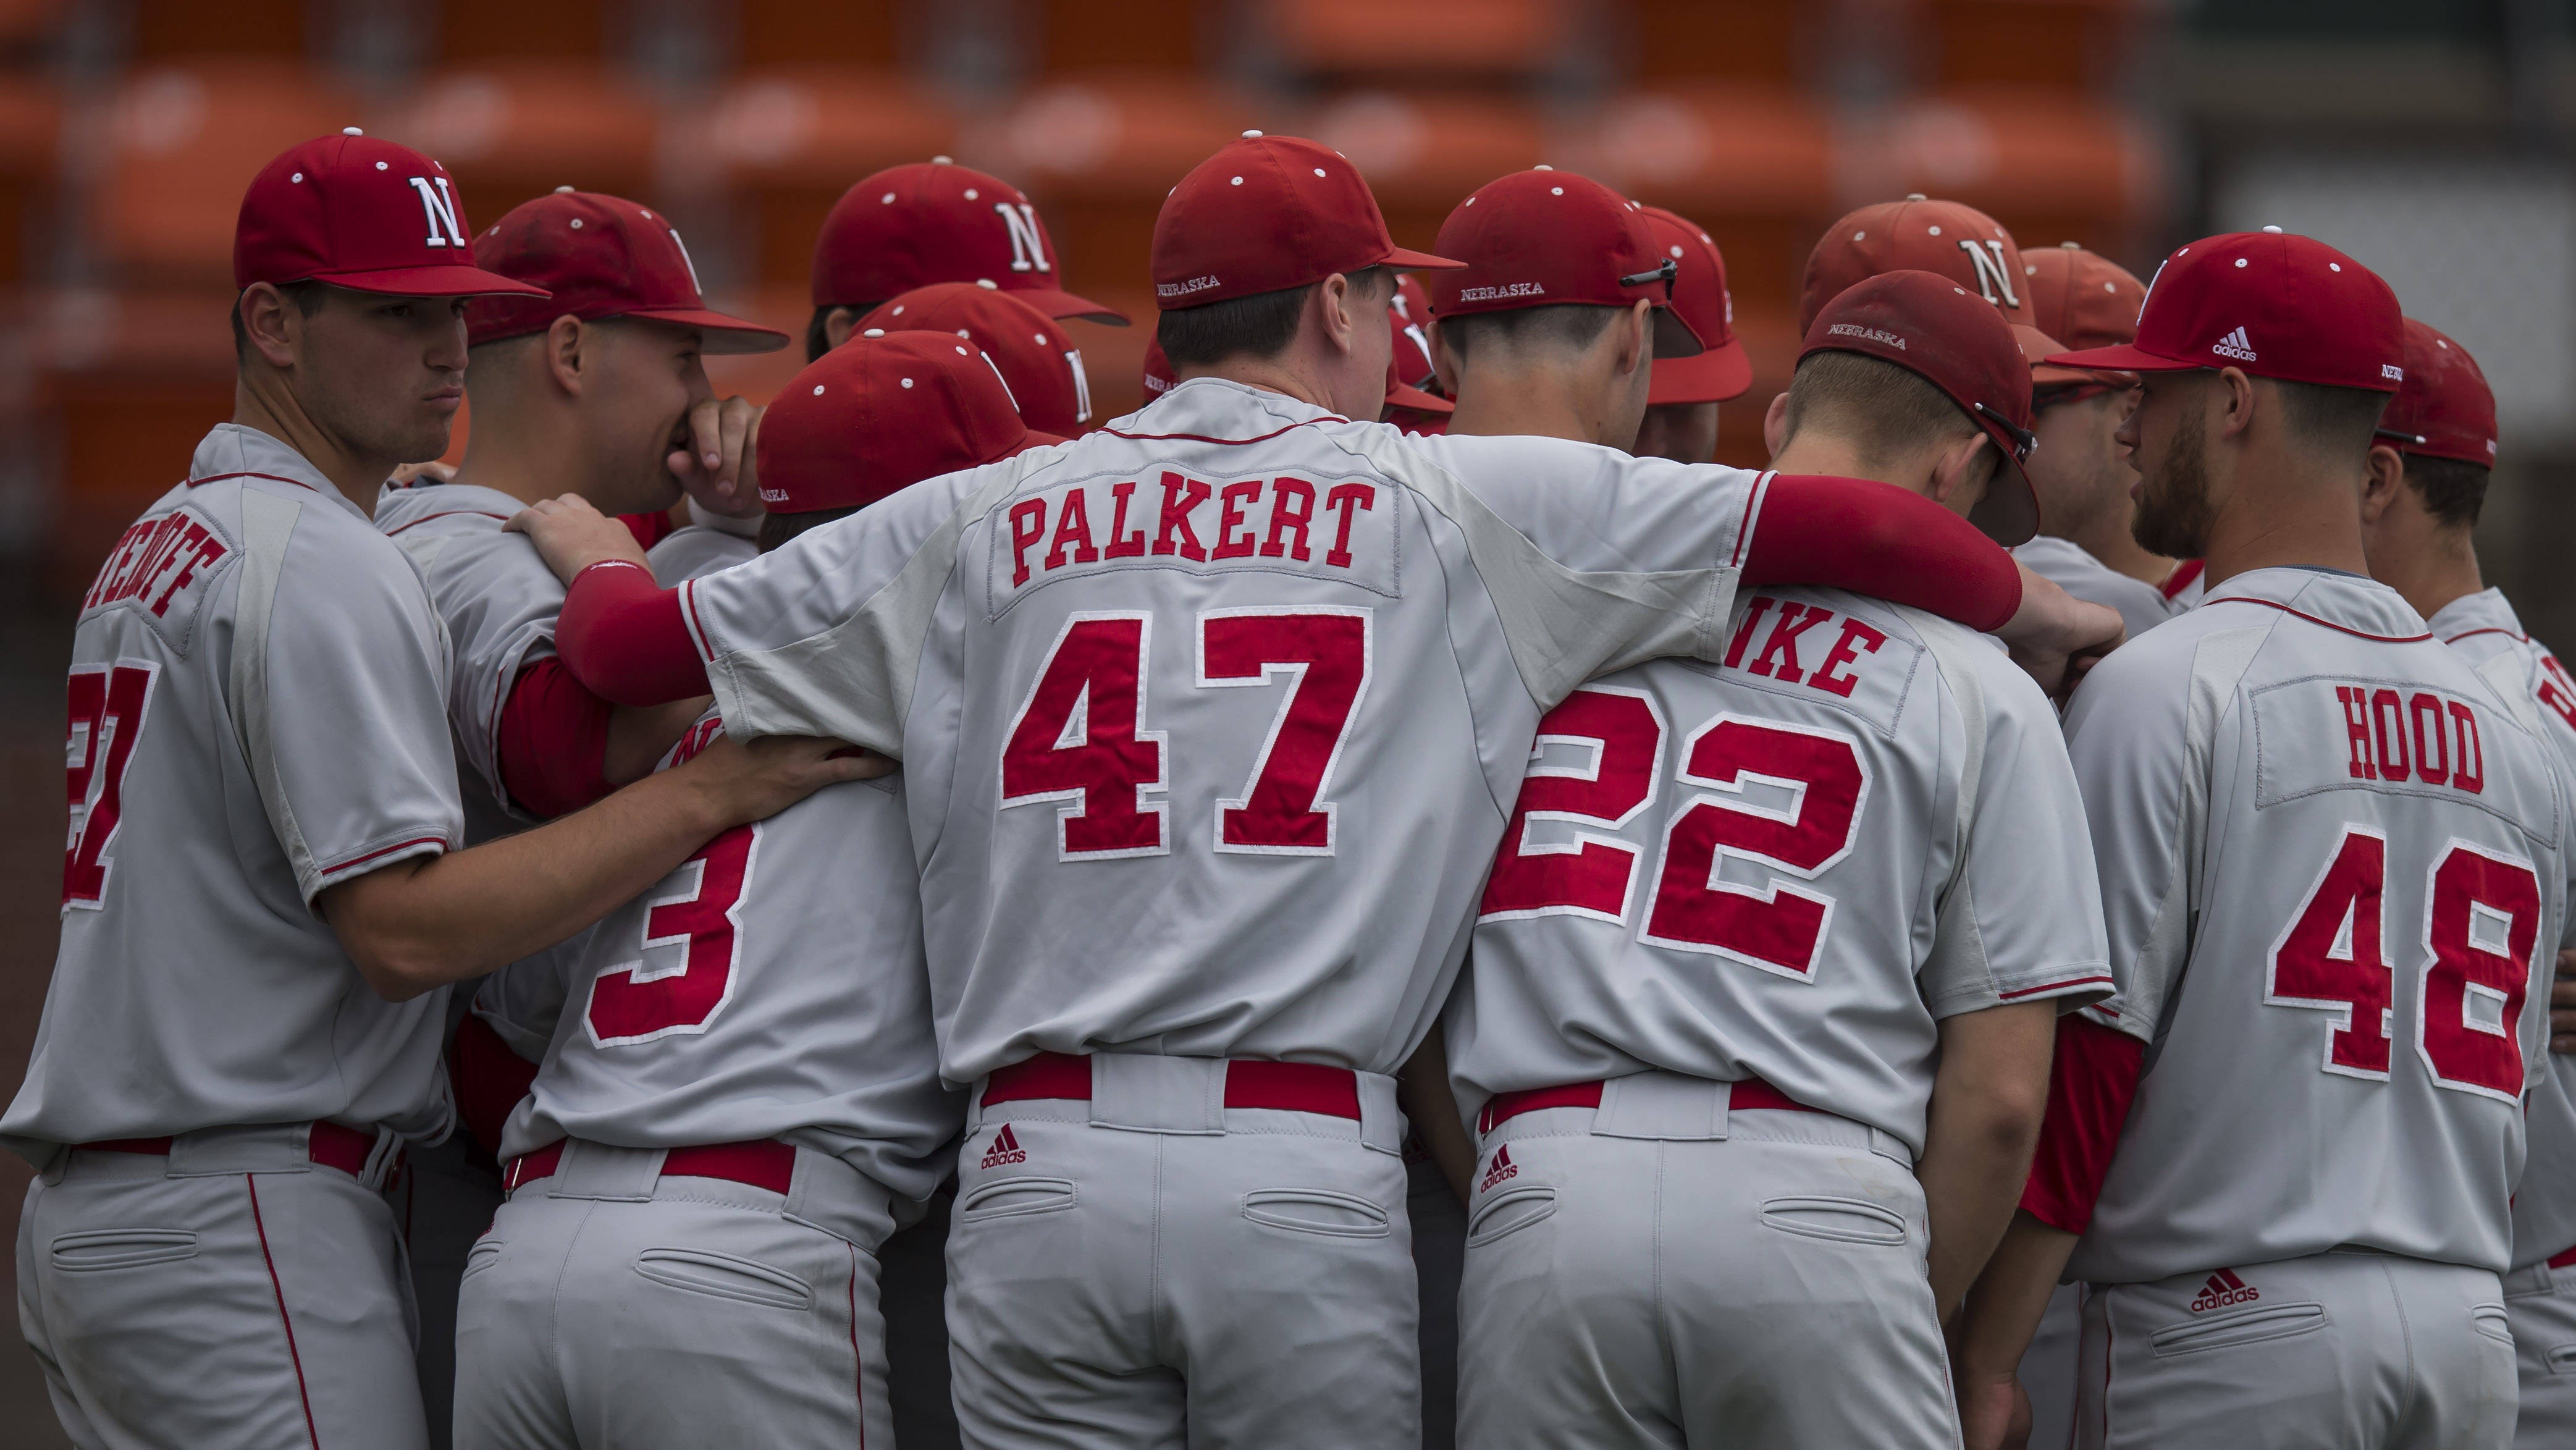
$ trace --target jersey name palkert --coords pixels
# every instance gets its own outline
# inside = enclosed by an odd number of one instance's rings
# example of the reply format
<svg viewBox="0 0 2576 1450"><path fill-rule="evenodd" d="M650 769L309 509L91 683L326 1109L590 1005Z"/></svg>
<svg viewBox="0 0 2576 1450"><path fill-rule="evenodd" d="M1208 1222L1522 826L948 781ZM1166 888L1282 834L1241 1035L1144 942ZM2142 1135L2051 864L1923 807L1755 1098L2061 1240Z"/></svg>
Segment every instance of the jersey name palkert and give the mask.
<svg viewBox="0 0 2576 1450"><path fill-rule="evenodd" d="M1335 579L1393 598L1397 593L1395 491L1383 482L1276 475L1234 479L1199 479L1171 469L1139 478L1099 477L1054 485L1006 504L992 536L987 596L995 616L1028 592L1058 580L1124 569L1163 568L1202 572L1259 571Z"/></svg>

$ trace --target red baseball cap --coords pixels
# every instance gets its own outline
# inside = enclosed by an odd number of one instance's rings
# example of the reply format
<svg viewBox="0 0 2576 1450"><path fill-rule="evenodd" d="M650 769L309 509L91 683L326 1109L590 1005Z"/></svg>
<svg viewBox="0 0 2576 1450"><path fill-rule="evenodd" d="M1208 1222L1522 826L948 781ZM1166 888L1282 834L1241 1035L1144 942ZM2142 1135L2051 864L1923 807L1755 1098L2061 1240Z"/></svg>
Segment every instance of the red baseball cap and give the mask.
<svg viewBox="0 0 2576 1450"><path fill-rule="evenodd" d="M469 343L477 345L541 331L565 314L589 321L629 315L701 330L707 354L746 354L779 350L790 340L784 332L707 309L684 244L667 220L639 204L617 197L560 187L552 194L519 205L474 241L475 262L494 273L546 288L540 296L479 298L468 305Z"/></svg>
<svg viewBox="0 0 2576 1450"><path fill-rule="evenodd" d="M1015 295L969 283L941 283L904 293L869 312L858 324L861 329L941 331L969 339L995 364L1021 415L1032 426L1051 434L1070 435L1090 418L1089 386L1079 349L1060 324Z"/></svg>
<svg viewBox="0 0 2576 1450"><path fill-rule="evenodd" d="M1453 268L1464 264L1394 246L1374 196L1355 166L1339 153L1312 141L1248 131L1187 173L1162 204L1152 237L1151 268L1160 310L1173 310L1303 286L1333 275L1383 265L1401 268Z"/></svg>
<svg viewBox="0 0 2576 1450"><path fill-rule="evenodd" d="M1432 282L1433 314L1439 318L1562 304L1624 307L1643 299L1653 303L1655 357L1695 357L1703 351L1703 341L1670 305L1680 263L1666 253L1637 209L1606 186L1576 174L1542 167L1499 177L1459 204L1444 222L1435 245L1465 260L1460 270L1443 273Z"/></svg>
<svg viewBox="0 0 2576 1450"><path fill-rule="evenodd" d="M2491 467L2496 457L2496 411L2492 391L2475 359L2466 349L2436 329L2408 317L2403 322L2406 378L2387 406L2378 433L2405 454L2451 459Z"/></svg>
<svg viewBox="0 0 2576 1450"><path fill-rule="evenodd" d="M2025 321L2021 288L2026 264L2010 233L1986 213L1960 203L1933 199L1916 192L1899 201L1865 206L1846 215L1829 227L1808 256L1802 284L1799 319L1803 334L1823 309L1849 287L1870 276L1902 269L1924 270L1950 278L2006 312L2008 321Z"/></svg>
<svg viewBox="0 0 2576 1450"><path fill-rule="evenodd" d="M1694 357L1658 359L1653 367L1649 404L1683 404L1719 402L1740 396L1751 387L1751 364L1732 326L1732 304L1723 257L1712 237L1696 223L1661 207L1636 206L1665 254L1679 264L1670 304L1706 347Z"/></svg>
<svg viewBox="0 0 2576 1450"><path fill-rule="evenodd" d="M2127 374L2066 368L2049 363L2047 359L2066 350L2062 344L2034 327L2015 322L2010 329L2029 368L2034 389L2057 387L2087 386L2096 391L2134 386L2135 379Z"/></svg>
<svg viewBox="0 0 2576 1450"><path fill-rule="evenodd" d="M2138 314L2145 298L2145 285L2123 267L2070 241L2056 247L2022 252L2027 322L2041 333L2061 340L2066 348L2081 349L2129 343L2135 340Z"/></svg>
<svg viewBox="0 0 2576 1450"><path fill-rule="evenodd" d="M353 290L403 296L547 295L543 289L472 266L471 237L451 176L436 162L411 148L368 137L354 127L289 148L266 165L248 185L238 214L233 268L237 287L317 280Z"/></svg>
<svg viewBox="0 0 2576 1450"><path fill-rule="evenodd" d="M1011 292L1053 318L1081 318L1113 325L1127 325L1125 314L1061 289L1057 253L1034 207L1020 189L989 175L939 158L880 170L850 187L828 212L815 244L811 289L813 306L871 307L916 288L942 282L973 282Z"/></svg>
<svg viewBox="0 0 2576 1450"><path fill-rule="evenodd" d="M981 349L949 332L907 331L856 336L803 369L785 386L761 418L756 448L756 471L762 500L773 513L800 513L870 504L918 481L987 464L1061 439L1030 430L1012 405L1008 390Z"/></svg>
<svg viewBox="0 0 2576 1450"><path fill-rule="evenodd" d="M1431 316L1428 296L1416 276L1399 273L1397 289L1389 304L1392 345L1385 397L1386 406L1446 414L1455 410L1453 401L1429 390L1436 385L1436 375L1429 353L1426 328Z"/></svg>
<svg viewBox="0 0 2576 1450"><path fill-rule="evenodd" d="M2238 367L2251 376L2393 393L2403 384L2405 350L2401 311L2393 292L2375 273L2333 248L2311 238L2270 229L2204 238L2175 251L2149 284L2134 342L2057 354L2048 361L2065 366L2148 372Z"/></svg>
<svg viewBox="0 0 2576 1450"><path fill-rule="evenodd" d="M1161 349L1158 340L1149 340L1142 364L1142 386L1149 404L1175 385L1174 369Z"/></svg>
<svg viewBox="0 0 2576 1450"><path fill-rule="evenodd" d="M2023 465L2031 449L2031 372L2019 342L2001 312L1952 278L1908 268L1865 279L1831 301L1810 325L1800 359L1827 350L1855 352L1896 364L1922 376L1957 404L1993 441L2004 463L1968 519L1996 542L2010 547L2036 534L2040 510Z"/></svg>

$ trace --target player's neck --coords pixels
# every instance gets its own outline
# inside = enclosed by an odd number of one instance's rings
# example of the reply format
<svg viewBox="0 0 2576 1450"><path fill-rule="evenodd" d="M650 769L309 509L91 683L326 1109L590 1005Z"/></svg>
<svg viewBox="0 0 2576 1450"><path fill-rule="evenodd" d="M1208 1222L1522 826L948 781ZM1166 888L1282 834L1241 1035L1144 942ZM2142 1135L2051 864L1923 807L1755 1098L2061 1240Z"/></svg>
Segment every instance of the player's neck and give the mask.
<svg viewBox="0 0 2576 1450"><path fill-rule="evenodd" d="M1635 436L1612 440L1604 408L1593 406L1564 370L1538 365L1467 365L1459 368L1457 401L1445 432L1471 436L1517 435L1551 437L1622 448L1632 444Z"/></svg>
<svg viewBox="0 0 2576 1450"><path fill-rule="evenodd" d="M582 466L582 450L569 421L523 417L491 407L473 421L457 476L459 481L503 493L527 505L569 492L582 492L578 484L588 473Z"/></svg>
<svg viewBox="0 0 2576 1450"><path fill-rule="evenodd" d="M1767 465L1774 472L1804 475L1824 475L1865 479L1885 483L1928 497L1928 476L1909 459L1896 463L1866 457L1847 440L1811 426L1790 437Z"/></svg>
<svg viewBox="0 0 2576 1450"><path fill-rule="evenodd" d="M2371 561L2372 576L2396 589L2419 615L2429 619L2449 604L2485 589L2469 527L2435 528L2412 547L2401 551L2377 551Z"/></svg>
<svg viewBox="0 0 2576 1450"><path fill-rule="evenodd" d="M2234 575L2271 567L2329 568L2369 575L2358 504L2363 482L2352 469L2338 469L2268 450L2238 458L2239 480L2211 522L2205 554L2207 584L2213 589Z"/></svg>
<svg viewBox="0 0 2576 1450"><path fill-rule="evenodd" d="M379 487L401 461L364 457L311 418L280 379L272 375L256 377L246 373L237 378L235 408L231 423L259 431L293 449L352 503L372 518Z"/></svg>
<svg viewBox="0 0 2576 1450"><path fill-rule="evenodd" d="M2105 511L2065 536L2108 568L2149 585L2160 587L2175 567L2177 561L2139 546L2130 529L2130 510L2124 508Z"/></svg>

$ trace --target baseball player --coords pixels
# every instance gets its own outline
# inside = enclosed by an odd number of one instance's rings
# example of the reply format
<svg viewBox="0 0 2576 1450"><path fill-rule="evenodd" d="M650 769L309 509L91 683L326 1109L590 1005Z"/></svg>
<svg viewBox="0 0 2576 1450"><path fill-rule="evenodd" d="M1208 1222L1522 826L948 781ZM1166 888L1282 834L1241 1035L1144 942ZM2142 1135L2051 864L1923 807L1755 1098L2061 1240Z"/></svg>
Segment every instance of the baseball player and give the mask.
<svg viewBox="0 0 2576 1450"><path fill-rule="evenodd" d="M2516 1362L2498 1277L2513 1258L2507 1205L2524 1160L2523 1095L2544 1077L2542 1003L2565 909L2567 802L2551 753L2461 653L2441 644L2397 591L2367 579L2358 500L2373 430L2406 365L2397 300L2375 275L2322 243L2269 231L2204 238L2177 251L2158 273L2133 344L2058 355L2060 365L2141 372L2144 391L2120 438L2140 464L2139 542L2170 555L2208 559L2209 599L2096 666L2075 699L2067 729L2094 841L2120 995L2071 1019L2060 1040L2048 1121L2030 1188L1958 1331L1971 1445L1999 1443L2029 1327L2062 1271L2088 1283L2075 1426L2078 1445L2505 1446L2513 1436Z"/></svg>
<svg viewBox="0 0 2576 1450"><path fill-rule="evenodd" d="M861 331L938 330L970 339L989 359L1030 427L1054 436L1071 436L1091 419L1091 400L1082 355L1069 334L1054 320L1016 295L967 283L940 283L907 292L870 311L859 323Z"/></svg>
<svg viewBox="0 0 2576 1450"><path fill-rule="evenodd" d="M861 330L860 318L881 304L918 287L956 281L1013 293L1050 317L1127 326L1124 313L1064 291L1056 251L1034 206L1019 188L938 155L930 162L889 167L854 184L831 208L817 237L810 285L814 308L804 339L809 362Z"/></svg>
<svg viewBox="0 0 2576 1450"><path fill-rule="evenodd" d="M1706 344L1697 356L1660 358L1655 361L1647 409L1631 452L1689 463L1707 462L1713 457L1719 434L1719 403L1741 396L1752 385L1750 362L1733 329L1733 313L1723 257L1711 236L1697 224L1663 208L1638 205L1660 249L1677 264L1671 304Z"/></svg>
<svg viewBox="0 0 2576 1450"><path fill-rule="evenodd" d="M661 515L679 498L683 478L715 508L727 508L754 409L740 399L714 399L699 355L784 348L785 334L706 310L683 242L664 218L632 201L565 188L516 208L475 240L479 267L551 292L551 297L480 299L468 308L468 392L476 419L462 469L449 481L427 476L384 488L375 504L376 525L413 557L450 642L448 705L470 845L566 813L647 772L696 716L685 704L649 712L611 707L564 674L549 644L563 589L526 540L500 529L527 501L572 489L612 514ZM501 1120L525 1089L525 1070L463 1016L471 991L457 994L449 1013L466 1038L450 1057L464 1133L413 1156L404 1207L422 1330L423 1390L434 1442L447 1439L457 1285L468 1250L500 1201L493 1153Z"/></svg>
<svg viewBox="0 0 2576 1450"><path fill-rule="evenodd" d="M1737 580L1800 573L1893 578L1924 602L2085 643L2101 621L2043 585L2024 595L2008 558L1938 506L1914 499L1873 530L1824 524L1865 482L1770 478L1550 439L1416 438L1360 421L1383 403L1389 269L1455 265L1394 247L1367 186L1339 154L1302 139L1246 136L1192 170L1164 203L1155 238L1160 343L1182 376L1156 404L1069 444L921 484L739 568L660 592L637 569L600 566L615 526L577 503L541 505L521 521L571 584L559 639L568 666L612 699L715 690L729 731L755 735L826 717L905 761L942 1076L973 1085L948 1267L955 1396L967 1443L1418 1444L1415 1315L1394 1082L1444 999L1539 716L1589 675L1663 652L1715 652ZM1631 350L1643 349L1658 272L1623 294Z"/></svg>
<svg viewBox="0 0 2576 1450"><path fill-rule="evenodd" d="M476 1250L460 1317L460 1446L892 1444L875 1250L949 1172L944 1154L964 1117L963 1095L940 1084L921 941L921 905L901 785L888 779L823 792L762 823L727 833L583 939L541 1069L506 1131L511 1197ZM905 331L860 337L799 373L764 419L758 453L768 547L927 477L979 466L1057 441L1028 431L981 351L948 332ZM665 761L676 763L724 728L710 710Z"/></svg>
<svg viewBox="0 0 2576 1450"><path fill-rule="evenodd" d="M2381 422L2362 505L2364 547L2373 576L2399 590L2437 636L2470 659L2508 701L2524 707L2525 722L2576 769L2576 688L2556 656L2528 635L2500 590L2484 587L2472 537L2497 447L2494 398L2475 360L2460 344L2420 321L2405 320L2406 377ZM2520 1402L2515 1444L2525 1447L2559 1446L2576 1437L2576 1392L2567 1369L2576 1362L2576 1183L2576 1064L2556 1054L2525 1104L2530 1153L2513 1201L2513 1256L2504 1297L2519 1361Z"/></svg>
<svg viewBox="0 0 2576 1450"><path fill-rule="evenodd" d="M1998 650L1948 622L1839 590L1788 589L1740 601L1727 650L1717 661L1656 660L1592 680L1550 713L1482 902L1472 958L1447 1015L1452 1072L1483 1138L1462 1305L1461 1442L1476 1445L1953 1446L1958 1433L1940 1325L2005 1226L2038 1129L2056 1013L2106 994L2109 975L2080 802L2048 698ZM1862 281L1818 315L1773 443L1780 468L1867 475L1937 500L2008 542L2026 536L2035 513L2024 474L2030 376L1998 312L1945 277L1902 270ZM1493 313L1450 312L1447 297L1493 285L1479 258L1512 255L1516 220L1487 190L1453 216L1438 245L1472 264L1442 286L1441 341L1467 343L1458 417L1483 416L1479 388L1517 362L1526 390L1572 381L1526 348L1489 361Z"/></svg>
<svg viewBox="0 0 2576 1450"><path fill-rule="evenodd" d="M2079 597L2119 609L2132 639L2181 611L2164 588L2177 575L2178 562L2143 549L2131 535L2133 468L2113 437L2134 399L2136 382L2126 374L2069 369L2048 364L2039 352L2033 358L2036 448L2030 471L2041 501L2043 534L2016 549L2016 557ZM2064 344L2048 352L2129 344L2145 288L2123 268L2070 242L2057 248L2024 253L2024 297L2036 332Z"/></svg>
<svg viewBox="0 0 2576 1450"><path fill-rule="evenodd" d="M62 940L30 1069L0 1134L39 1169L20 1222L20 1319L66 1429L82 1445L419 1446L426 1442L397 1223L381 1192L405 1142L437 1138L451 1118L438 1056L447 985L568 936L661 876L713 836L864 767L825 757L832 741L704 757L564 821L467 851L446 716L448 644L413 566L358 505L395 466L444 451L466 361L465 298L542 292L470 265L452 179L427 156L350 131L290 148L252 180L236 228L237 410L199 446L188 479L149 508L112 552L83 604L72 653Z"/></svg>
<svg viewBox="0 0 2576 1450"><path fill-rule="evenodd" d="M1438 392L1436 373L1430 360L1430 307L1427 294L1414 274L1399 272L1389 306L1390 362L1380 419L1407 433L1433 435L1445 431L1454 403ZM1147 343L1142 379L1145 398L1150 402L1173 387L1173 368L1156 342Z"/></svg>

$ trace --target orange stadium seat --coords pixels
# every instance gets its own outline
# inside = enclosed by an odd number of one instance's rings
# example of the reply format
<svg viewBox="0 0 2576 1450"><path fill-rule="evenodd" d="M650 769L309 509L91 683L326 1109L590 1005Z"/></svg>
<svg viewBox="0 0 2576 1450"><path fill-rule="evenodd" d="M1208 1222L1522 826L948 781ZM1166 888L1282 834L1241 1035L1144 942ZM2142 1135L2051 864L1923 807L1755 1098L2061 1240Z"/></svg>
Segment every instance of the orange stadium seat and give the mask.
<svg viewBox="0 0 2576 1450"><path fill-rule="evenodd" d="M1762 83L1645 91L1616 99L1602 110L1573 154L1575 168L1642 200L1673 209L1708 228L1728 258L1730 286L1741 309L1771 307L1792 313L1800 271L1815 237L1843 208L1835 188L1834 149L1826 114L1802 92Z"/></svg>
<svg viewBox="0 0 2576 1450"><path fill-rule="evenodd" d="M1805 28L1819 12L1831 14L1829 6L1781 4L1778 0L1629 0L1621 7L1627 32L1623 37L1637 80L1649 84L1678 80L1764 81L1785 84L1798 80Z"/></svg>
<svg viewBox="0 0 2576 1450"><path fill-rule="evenodd" d="M1914 190L1959 200L1983 208L2035 247L2072 239L2116 256L2130 253L2130 233L2161 212L2167 161L2152 135L2125 112L2108 104L2032 87L1997 87L1925 98L1891 112L1878 126L1852 135L1841 172L1865 199L1889 199Z"/></svg>
<svg viewBox="0 0 2576 1450"><path fill-rule="evenodd" d="M1121 4L1103 5L1097 0L1027 0L1018 13L1035 27L1027 47L1038 71L1048 77L1123 66L1185 72L1204 69L1218 59L1203 42L1201 26L1206 14L1219 8L1205 0L1124 0Z"/></svg>
<svg viewBox="0 0 2576 1450"><path fill-rule="evenodd" d="M910 29L919 22L918 8L883 0L817 6L810 0L736 0L734 7L734 57L737 65L748 68L810 63L892 69L901 63Z"/></svg>
<svg viewBox="0 0 2576 1450"><path fill-rule="evenodd" d="M1573 15L1566 0L1267 0L1265 20L1280 59L1295 70L1333 75L1398 75L1409 79L1528 75L1545 69L1563 47Z"/></svg>
<svg viewBox="0 0 2576 1450"><path fill-rule="evenodd" d="M2129 48L2149 9L2138 0L1914 0L1907 28L1928 83L1936 89L1997 83L2052 86L2089 94L2117 80L2121 57Z"/></svg>
<svg viewBox="0 0 2576 1450"><path fill-rule="evenodd" d="M644 95L607 67L583 61L518 60L450 71L429 79L384 122L384 134L433 155L458 178L469 219L487 227L514 205L561 185L638 197L650 191L659 114Z"/></svg>
<svg viewBox="0 0 2576 1450"><path fill-rule="evenodd" d="M131 9L130 54L139 61L240 54L300 56L308 43L308 6L304 0L239 0L218 6L198 0L137 0Z"/></svg>
<svg viewBox="0 0 2576 1450"><path fill-rule="evenodd" d="M601 58L609 52L610 38L606 0L547 0L532 5L525 0L438 0L434 55L443 62L476 62L523 57Z"/></svg>
<svg viewBox="0 0 2576 1450"><path fill-rule="evenodd" d="M126 279L229 284L233 226L243 190L261 166L288 146L361 120L355 101L298 64L269 60L229 59L216 63L138 71L119 86L110 106L108 132L94 194L93 236L100 254Z"/></svg>
<svg viewBox="0 0 2576 1450"><path fill-rule="evenodd" d="M853 183L878 169L953 151L957 145L955 118L939 96L897 74L811 66L780 67L740 77L722 90L703 114L675 116L669 132L673 167L702 167L723 178L745 204L738 209L752 274L764 285L801 287L807 279L815 237L830 205Z"/></svg>
<svg viewBox="0 0 2576 1450"><path fill-rule="evenodd" d="M1552 142L1542 113L1529 103L1468 95L1366 91L1331 100L1301 119L1302 132L1348 156L1368 179L1399 244L1431 251L1442 221L1470 192L1499 176L1544 162L1564 166L1572 164Z"/></svg>

